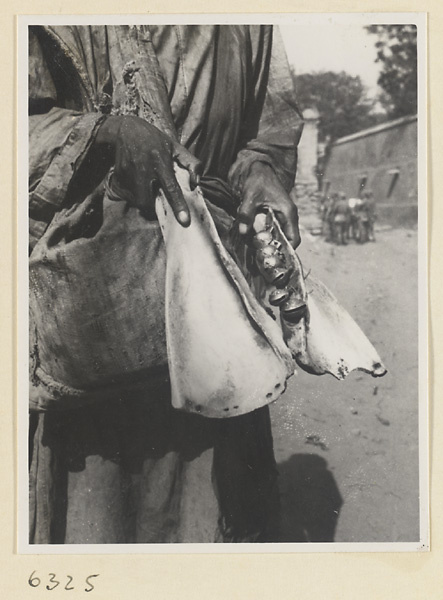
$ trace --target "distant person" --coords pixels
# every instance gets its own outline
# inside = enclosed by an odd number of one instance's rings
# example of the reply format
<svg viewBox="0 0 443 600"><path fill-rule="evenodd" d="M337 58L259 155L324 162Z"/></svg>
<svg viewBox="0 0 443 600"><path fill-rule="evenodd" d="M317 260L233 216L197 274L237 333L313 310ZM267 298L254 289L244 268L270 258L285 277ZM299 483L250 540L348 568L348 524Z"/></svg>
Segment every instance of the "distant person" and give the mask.
<svg viewBox="0 0 443 600"><path fill-rule="evenodd" d="M362 195L362 201L355 207L356 225L355 239L360 243L364 243L370 240L375 242L374 233L375 209L375 204L372 191L368 190L365 190Z"/></svg>
<svg viewBox="0 0 443 600"><path fill-rule="evenodd" d="M340 192L337 197L334 203L331 214L332 222L333 238L336 244L347 245L347 237L351 214L351 210L344 192Z"/></svg>
<svg viewBox="0 0 443 600"><path fill-rule="evenodd" d="M362 201L360 198L349 198L348 203L350 210L350 218L347 233L347 237L348 241L351 239L355 239L356 235L357 227L357 216L356 212Z"/></svg>
<svg viewBox="0 0 443 600"><path fill-rule="evenodd" d="M322 212L322 232L325 237L325 241L328 242L333 240L333 208L338 197L337 193L334 192L327 196L323 205Z"/></svg>
<svg viewBox="0 0 443 600"><path fill-rule="evenodd" d="M368 237L369 241L375 242L374 227L375 221L377 216L376 213L376 204L374 196L372 190L367 190L365 193L365 197L366 207L368 218Z"/></svg>

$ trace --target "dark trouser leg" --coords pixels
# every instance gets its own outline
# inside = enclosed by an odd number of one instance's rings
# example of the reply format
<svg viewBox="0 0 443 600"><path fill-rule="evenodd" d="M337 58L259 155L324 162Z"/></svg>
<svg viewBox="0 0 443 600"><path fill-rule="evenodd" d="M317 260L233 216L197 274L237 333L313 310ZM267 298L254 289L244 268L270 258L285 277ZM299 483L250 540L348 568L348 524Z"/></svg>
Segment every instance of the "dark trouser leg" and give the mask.
<svg viewBox="0 0 443 600"><path fill-rule="evenodd" d="M278 475L274 455L269 409L264 407L249 414L224 420L219 423L217 439L214 450L214 474L221 514L222 530L226 541L238 542L245 541L272 541L277 539L277 531L279 519L279 499L277 479Z"/></svg>
<svg viewBox="0 0 443 600"><path fill-rule="evenodd" d="M171 408L168 390L159 393L156 401L150 403L137 400L110 402L63 412L42 414L34 442L33 465L31 469L31 542L40 543L223 542L218 529L219 523L223 524L227 540L244 541L266 538L271 527L272 518L276 516L276 474L268 409L263 409L242 417L220 421L181 413ZM215 444L214 477L217 485L218 503L215 496L212 479L212 448ZM219 505L223 518L219 520Z"/></svg>

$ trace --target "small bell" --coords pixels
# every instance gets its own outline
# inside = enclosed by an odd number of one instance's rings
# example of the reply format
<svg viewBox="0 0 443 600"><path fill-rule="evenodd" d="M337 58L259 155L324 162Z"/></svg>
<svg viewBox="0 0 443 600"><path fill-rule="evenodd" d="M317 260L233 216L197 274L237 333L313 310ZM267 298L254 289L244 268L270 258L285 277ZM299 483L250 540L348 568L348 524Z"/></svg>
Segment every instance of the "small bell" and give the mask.
<svg viewBox="0 0 443 600"><path fill-rule="evenodd" d="M269 296L269 303L273 306L279 306L289 298L289 293L287 289L283 288L284 289L275 289Z"/></svg>
<svg viewBox="0 0 443 600"><path fill-rule="evenodd" d="M272 231L274 227L270 221L269 216L266 212L259 212L255 217L253 225L253 228L256 233L266 230Z"/></svg>
<svg viewBox="0 0 443 600"><path fill-rule="evenodd" d="M270 283L278 288L282 288L286 286L289 280L292 270L281 267L275 267L271 269L266 269L263 274L266 280Z"/></svg>
<svg viewBox="0 0 443 600"><path fill-rule="evenodd" d="M263 267L268 270L277 267L282 267L284 263L282 259L278 254L274 254L273 256L266 256L263 261Z"/></svg>
<svg viewBox="0 0 443 600"><path fill-rule="evenodd" d="M274 256L278 254L278 250L270 244L259 249L256 253L257 257L264 259L266 257Z"/></svg>
<svg viewBox="0 0 443 600"><path fill-rule="evenodd" d="M281 306L281 312L284 319L290 322L295 323L299 321L306 313L306 304L298 297L292 288L289 293L289 297Z"/></svg>
<svg viewBox="0 0 443 600"><path fill-rule="evenodd" d="M263 230L265 231L261 231L254 236L252 240L252 244L254 248L259 249L270 244L271 243L273 239L272 234L269 230Z"/></svg>

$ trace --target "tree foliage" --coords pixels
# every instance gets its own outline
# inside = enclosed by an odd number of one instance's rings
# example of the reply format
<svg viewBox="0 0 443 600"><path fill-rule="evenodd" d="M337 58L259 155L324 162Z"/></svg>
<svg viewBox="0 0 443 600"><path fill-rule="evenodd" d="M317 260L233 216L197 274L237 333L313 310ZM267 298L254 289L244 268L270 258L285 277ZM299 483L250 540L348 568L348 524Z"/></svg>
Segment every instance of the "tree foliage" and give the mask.
<svg viewBox="0 0 443 600"><path fill-rule="evenodd" d="M374 101L368 98L366 89L359 76L352 76L344 72L324 71L297 75L295 81L298 102L301 109L314 108L318 110L320 119L319 124L319 138L321 142L331 143L338 138L348 135L375 124L379 121L379 117L373 113Z"/></svg>
<svg viewBox="0 0 443 600"><path fill-rule="evenodd" d="M389 118L396 118L417 113L417 27L413 25L371 25L366 28L368 32L377 36L378 40L375 45L377 49L377 57L376 61L382 63L382 69L378 80L378 84L384 92L379 99L387 111Z"/></svg>

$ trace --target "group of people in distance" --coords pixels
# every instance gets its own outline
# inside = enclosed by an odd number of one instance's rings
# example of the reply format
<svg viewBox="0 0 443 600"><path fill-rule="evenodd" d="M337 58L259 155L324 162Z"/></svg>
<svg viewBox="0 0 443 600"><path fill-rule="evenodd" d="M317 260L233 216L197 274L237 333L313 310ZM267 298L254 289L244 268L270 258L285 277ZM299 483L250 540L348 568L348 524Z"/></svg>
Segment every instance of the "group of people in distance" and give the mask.
<svg viewBox="0 0 443 600"><path fill-rule="evenodd" d="M346 245L351 238L360 243L364 243L368 241L375 241L374 230L374 224L376 219L374 194L371 190L364 190L361 195L361 198L347 198L344 192L333 192L328 195L320 198L320 212L322 223L322 232L326 240L338 244Z"/></svg>

